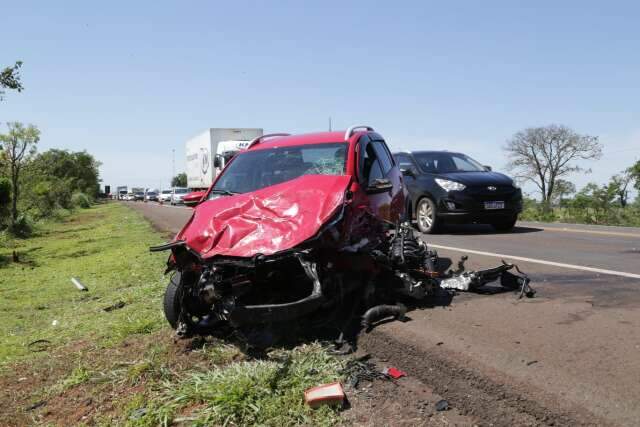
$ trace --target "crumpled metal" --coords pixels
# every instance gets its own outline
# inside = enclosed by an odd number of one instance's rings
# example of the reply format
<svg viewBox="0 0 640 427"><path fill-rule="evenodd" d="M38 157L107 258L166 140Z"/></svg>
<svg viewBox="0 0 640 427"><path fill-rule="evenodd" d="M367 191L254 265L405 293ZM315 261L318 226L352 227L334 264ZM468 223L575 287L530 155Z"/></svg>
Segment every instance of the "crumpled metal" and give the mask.
<svg viewBox="0 0 640 427"><path fill-rule="evenodd" d="M202 258L210 258L216 256L251 257L258 254L269 255L292 248L315 236L323 225L335 215L345 202L345 194L351 182L351 177L344 175L306 175L283 183L267 187L253 192L221 197L200 203L195 209L192 217L178 234L175 240L184 240L189 248L199 253Z"/></svg>

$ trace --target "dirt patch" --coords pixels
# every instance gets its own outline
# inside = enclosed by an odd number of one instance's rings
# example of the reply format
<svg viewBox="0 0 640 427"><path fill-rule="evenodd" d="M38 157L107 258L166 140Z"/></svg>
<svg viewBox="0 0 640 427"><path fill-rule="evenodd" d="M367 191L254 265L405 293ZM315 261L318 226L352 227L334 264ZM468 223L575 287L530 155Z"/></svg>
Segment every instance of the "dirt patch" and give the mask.
<svg viewBox="0 0 640 427"><path fill-rule="evenodd" d="M401 343L381 332L374 331L360 338L359 345L361 349L375 354L377 358L404 369L414 378L418 380L438 394L447 399L453 409L461 415L473 418L478 425L508 426L519 425L608 425L580 408L546 407L526 396L521 390L479 374L436 351L420 349L405 343Z"/></svg>

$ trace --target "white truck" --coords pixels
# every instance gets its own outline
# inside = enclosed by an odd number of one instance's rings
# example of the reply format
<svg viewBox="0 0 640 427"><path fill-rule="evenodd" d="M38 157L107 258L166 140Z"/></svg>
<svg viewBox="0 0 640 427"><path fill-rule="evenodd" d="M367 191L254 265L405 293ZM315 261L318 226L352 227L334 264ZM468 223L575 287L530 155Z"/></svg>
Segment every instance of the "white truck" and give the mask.
<svg viewBox="0 0 640 427"><path fill-rule="evenodd" d="M187 185L190 189L197 190L208 188L229 159L239 151L245 149L252 140L263 135L263 129L259 128L211 128L186 141L186 163Z"/></svg>

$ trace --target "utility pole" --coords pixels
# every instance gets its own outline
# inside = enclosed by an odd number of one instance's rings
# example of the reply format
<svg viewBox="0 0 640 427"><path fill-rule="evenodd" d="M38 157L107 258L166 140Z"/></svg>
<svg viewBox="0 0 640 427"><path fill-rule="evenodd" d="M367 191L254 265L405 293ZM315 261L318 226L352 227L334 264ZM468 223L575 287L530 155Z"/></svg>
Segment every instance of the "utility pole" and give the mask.
<svg viewBox="0 0 640 427"><path fill-rule="evenodd" d="M329 121L328 119L329 125L329 131L332 131L332 120L330 116L329 117Z"/></svg>
<svg viewBox="0 0 640 427"><path fill-rule="evenodd" d="M172 175L171 179L176 176L175 167L175 149L172 149Z"/></svg>

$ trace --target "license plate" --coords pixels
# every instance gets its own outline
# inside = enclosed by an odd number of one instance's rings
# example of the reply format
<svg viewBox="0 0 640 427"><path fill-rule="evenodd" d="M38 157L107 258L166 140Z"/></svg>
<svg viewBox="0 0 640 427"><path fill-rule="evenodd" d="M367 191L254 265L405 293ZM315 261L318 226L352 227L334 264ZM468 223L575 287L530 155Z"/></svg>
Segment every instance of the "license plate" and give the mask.
<svg viewBox="0 0 640 427"><path fill-rule="evenodd" d="M484 207L486 210L503 209L505 208L505 202L503 201L487 201L489 202L484 202Z"/></svg>

